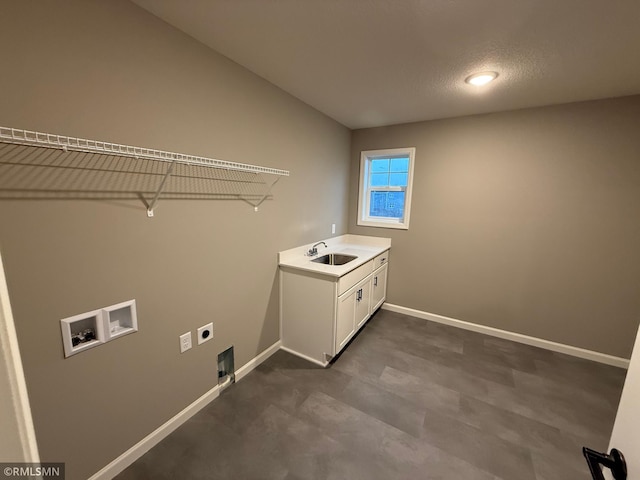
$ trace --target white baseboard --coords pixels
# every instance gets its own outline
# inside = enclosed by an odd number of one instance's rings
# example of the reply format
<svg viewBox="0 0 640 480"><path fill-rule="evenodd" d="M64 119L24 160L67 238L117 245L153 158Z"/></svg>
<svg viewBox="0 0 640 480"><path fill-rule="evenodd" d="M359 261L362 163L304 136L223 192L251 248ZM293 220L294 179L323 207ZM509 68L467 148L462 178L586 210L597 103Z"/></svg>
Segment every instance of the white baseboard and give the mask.
<svg viewBox="0 0 640 480"><path fill-rule="evenodd" d="M88 479L91 480L110 480L124 470L193 416L212 401L219 397L221 387L215 386L195 401L122 454ZM237 370L235 376L236 381L239 381L273 354L280 348L282 342L278 341Z"/></svg>
<svg viewBox="0 0 640 480"><path fill-rule="evenodd" d="M328 365L329 361L324 363L308 356L289 348L284 346L279 347L285 351L292 354L304 359L310 362L320 366L324 368Z"/></svg>
<svg viewBox="0 0 640 480"><path fill-rule="evenodd" d="M262 363L275 353L281 348L281 341L278 341L258 355L241 367L235 372L235 376L236 382L240 380Z"/></svg>
<svg viewBox="0 0 640 480"><path fill-rule="evenodd" d="M618 367L627 369L629 365L629 360L624 358L614 356L577 347L495 328L468 322L436 314L426 312L392 304L384 303L382 309L404 314L460 328L537 347Z"/></svg>

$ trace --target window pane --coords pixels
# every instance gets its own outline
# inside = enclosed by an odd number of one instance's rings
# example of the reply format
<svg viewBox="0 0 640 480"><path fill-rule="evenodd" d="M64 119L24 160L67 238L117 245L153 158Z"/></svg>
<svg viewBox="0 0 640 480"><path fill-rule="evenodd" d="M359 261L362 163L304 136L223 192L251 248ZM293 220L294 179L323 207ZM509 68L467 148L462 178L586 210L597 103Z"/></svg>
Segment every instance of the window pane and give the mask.
<svg viewBox="0 0 640 480"><path fill-rule="evenodd" d="M389 185L392 186L407 186L408 177L408 173L392 173L390 174Z"/></svg>
<svg viewBox="0 0 640 480"><path fill-rule="evenodd" d="M371 161L371 173L388 172L389 170L389 159L374 159L372 160Z"/></svg>
<svg viewBox="0 0 640 480"><path fill-rule="evenodd" d="M360 155L360 176L358 200L357 225L373 226L385 228L408 229L409 225L408 219L411 206L412 175L415 155L415 147L362 151Z"/></svg>
<svg viewBox="0 0 640 480"><path fill-rule="evenodd" d="M371 175L371 186L388 186L389 178L389 174L387 173L375 173Z"/></svg>
<svg viewBox="0 0 640 480"><path fill-rule="evenodd" d="M403 219L405 192L389 192L371 191L369 215L371 217L386 217Z"/></svg>
<svg viewBox="0 0 640 480"><path fill-rule="evenodd" d="M403 157L401 158L397 158L391 159L391 163L390 170L392 172L408 172L409 162L409 158L407 157Z"/></svg>

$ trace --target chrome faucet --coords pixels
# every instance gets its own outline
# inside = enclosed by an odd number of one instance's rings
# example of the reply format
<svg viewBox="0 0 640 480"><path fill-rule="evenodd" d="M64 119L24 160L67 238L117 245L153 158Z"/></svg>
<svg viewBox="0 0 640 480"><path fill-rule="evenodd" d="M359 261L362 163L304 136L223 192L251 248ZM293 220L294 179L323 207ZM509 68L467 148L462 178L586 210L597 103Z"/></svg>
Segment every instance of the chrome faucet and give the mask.
<svg viewBox="0 0 640 480"><path fill-rule="evenodd" d="M321 241L313 245L310 250L309 250L307 255L309 256L313 256L317 255L318 252L316 247L321 244L322 244L327 248L328 248L327 244L325 242Z"/></svg>

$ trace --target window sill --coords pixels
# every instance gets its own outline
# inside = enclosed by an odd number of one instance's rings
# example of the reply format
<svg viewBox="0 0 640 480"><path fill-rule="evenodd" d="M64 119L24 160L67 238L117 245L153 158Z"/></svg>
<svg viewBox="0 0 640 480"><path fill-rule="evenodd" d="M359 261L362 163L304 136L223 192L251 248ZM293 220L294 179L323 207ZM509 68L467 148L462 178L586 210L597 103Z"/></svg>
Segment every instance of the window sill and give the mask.
<svg viewBox="0 0 640 480"><path fill-rule="evenodd" d="M402 223L390 222L378 221L358 220L357 223L358 226L395 229L408 230L409 228L408 223Z"/></svg>

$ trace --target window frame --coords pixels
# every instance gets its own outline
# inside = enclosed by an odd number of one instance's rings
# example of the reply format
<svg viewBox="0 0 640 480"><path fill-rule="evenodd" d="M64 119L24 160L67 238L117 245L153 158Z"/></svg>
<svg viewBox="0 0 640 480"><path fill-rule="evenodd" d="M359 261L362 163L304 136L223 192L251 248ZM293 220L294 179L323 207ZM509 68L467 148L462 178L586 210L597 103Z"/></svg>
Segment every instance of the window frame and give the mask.
<svg viewBox="0 0 640 480"><path fill-rule="evenodd" d="M358 197L358 206L357 225L374 227L400 229L408 230L410 217L412 190L414 165L415 161L415 147L406 147L402 148L386 149L362 151L360 159L360 173ZM390 186L382 187L372 187L369 183L371 164L372 160L383 158L397 158L400 157L409 157L407 187L394 187ZM405 191L405 197L403 217L399 219L392 217L373 217L369 216L369 212L370 200L372 191L383 191L387 192L400 191Z"/></svg>

